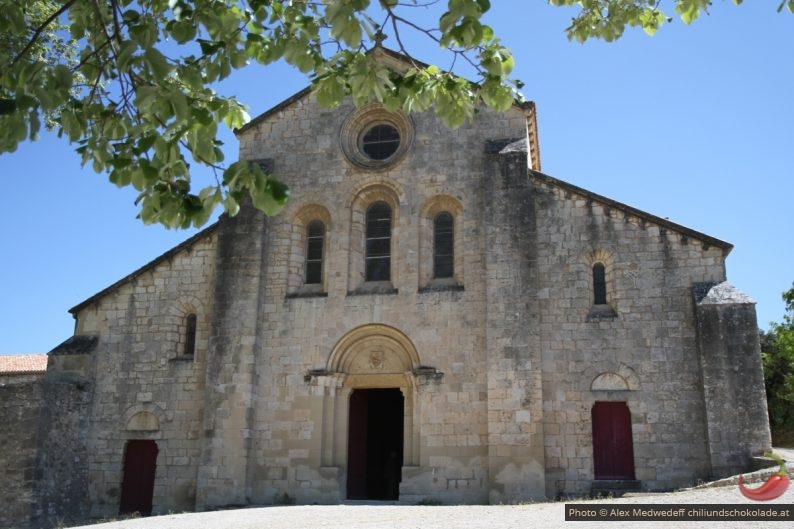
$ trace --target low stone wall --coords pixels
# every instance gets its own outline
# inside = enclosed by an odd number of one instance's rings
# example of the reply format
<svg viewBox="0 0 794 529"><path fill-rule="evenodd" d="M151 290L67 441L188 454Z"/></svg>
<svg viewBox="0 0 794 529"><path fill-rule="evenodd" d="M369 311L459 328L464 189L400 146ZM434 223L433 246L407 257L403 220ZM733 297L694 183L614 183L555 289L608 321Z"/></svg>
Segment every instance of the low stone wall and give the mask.
<svg viewBox="0 0 794 529"><path fill-rule="evenodd" d="M38 456L36 468L35 495L30 526L34 528L47 528L59 525L73 525L87 520L90 514L88 460L86 437L88 429L88 407L91 397L91 387L81 378L53 377L51 372L42 383L41 406L37 424L38 430L37 438Z"/></svg>
<svg viewBox="0 0 794 529"><path fill-rule="evenodd" d="M36 439L42 387L40 381L23 377L19 380L8 379L0 385L0 438L2 445L0 452L0 506L0 527L11 529L22 529L28 527L33 506L36 502L35 494L36 464Z"/></svg>
<svg viewBox="0 0 794 529"><path fill-rule="evenodd" d="M41 529L86 521L89 516L87 455L85 437L87 430L87 407L90 401L90 388L81 379L43 378L39 376L34 379L22 377L16 380L6 379L0 386L0 477L0 527L4 529Z"/></svg>

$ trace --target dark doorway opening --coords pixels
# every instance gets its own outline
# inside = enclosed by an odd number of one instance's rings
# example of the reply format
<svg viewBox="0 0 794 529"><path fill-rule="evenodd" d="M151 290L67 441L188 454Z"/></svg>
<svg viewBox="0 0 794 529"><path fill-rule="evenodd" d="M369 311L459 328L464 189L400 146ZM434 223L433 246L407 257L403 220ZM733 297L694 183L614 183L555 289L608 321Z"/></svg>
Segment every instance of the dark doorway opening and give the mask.
<svg viewBox="0 0 794 529"><path fill-rule="evenodd" d="M156 442L151 440L130 440L126 445L124 461L119 514L123 515L137 513L142 516L151 516L154 483L155 479L156 461L158 450Z"/></svg>
<svg viewBox="0 0 794 529"><path fill-rule="evenodd" d="M630 412L626 402L596 402L592 409L593 449L594 457L594 479L599 480L635 480L635 474L633 447Z"/></svg>
<svg viewBox="0 0 794 529"><path fill-rule="evenodd" d="M403 457L403 439L404 399L400 390L396 388L384 389L357 389L351 394L349 416L347 499L397 500L399 496L399 487Z"/></svg>

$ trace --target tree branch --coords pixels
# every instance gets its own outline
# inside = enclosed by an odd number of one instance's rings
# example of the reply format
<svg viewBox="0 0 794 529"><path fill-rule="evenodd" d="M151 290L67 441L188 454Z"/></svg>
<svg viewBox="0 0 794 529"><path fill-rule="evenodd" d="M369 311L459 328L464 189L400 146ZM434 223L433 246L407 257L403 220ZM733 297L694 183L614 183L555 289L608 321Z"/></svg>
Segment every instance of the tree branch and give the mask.
<svg viewBox="0 0 794 529"><path fill-rule="evenodd" d="M10 66L11 67L15 66L30 50L36 42L41 34L46 28L50 24L68 10L77 0L69 0L58 10L52 14L36 29L33 35L25 46L17 56L11 61Z"/></svg>

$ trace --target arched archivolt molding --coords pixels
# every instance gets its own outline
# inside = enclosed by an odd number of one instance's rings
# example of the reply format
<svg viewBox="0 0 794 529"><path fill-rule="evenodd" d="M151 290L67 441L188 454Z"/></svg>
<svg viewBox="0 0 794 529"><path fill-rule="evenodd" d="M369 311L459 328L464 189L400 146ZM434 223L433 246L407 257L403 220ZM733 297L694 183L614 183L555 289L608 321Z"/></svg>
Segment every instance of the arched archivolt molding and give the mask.
<svg viewBox="0 0 794 529"><path fill-rule="evenodd" d="M597 263L602 263L605 267L608 274L611 271L614 265L615 260L615 256L612 250L604 248L599 248L585 253L582 260L585 262L590 269Z"/></svg>
<svg viewBox="0 0 794 529"><path fill-rule="evenodd" d="M328 209L324 206L316 203L311 203L303 206L297 210L293 217L293 224L305 228L312 220L319 220L323 222L328 230L331 225L331 216Z"/></svg>
<svg viewBox="0 0 794 529"><path fill-rule="evenodd" d="M398 374L411 373L422 364L417 351L410 339L403 333L395 328L380 324L370 324L355 328L342 337L333 349L327 363L327 370L332 373L359 374Z"/></svg>
<svg viewBox="0 0 794 529"><path fill-rule="evenodd" d="M321 190L308 189L301 190L299 194L292 196L284 208L277 216L282 219L294 219L299 215L301 211L308 207L315 205L323 206L327 199L327 194Z"/></svg>
<svg viewBox="0 0 794 529"><path fill-rule="evenodd" d="M443 211L447 211L456 217L461 215L463 211L463 207L460 201L456 198L450 195L444 194L440 194L428 198L424 203L420 211L420 215L424 218L432 219L439 213Z"/></svg>
<svg viewBox="0 0 794 529"><path fill-rule="evenodd" d="M204 313L204 304L197 296L188 295L181 296L172 303L169 309L169 315L178 318L183 318L189 314L195 314L199 315Z"/></svg>
<svg viewBox="0 0 794 529"><path fill-rule="evenodd" d="M625 364L621 364L616 371L607 371L597 374L592 380L590 387L590 391L635 391L640 389L640 383L639 378L634 370Z"/></svg>
<svg viewBox="0 0 794 529"><path fill-rule="evenodd" d="M156 432L160 430L160 419L163 410L158 406L153 404L139 404L128 408L124 416L124 430L128 431L145 432Z"/></svg>
<svg viewBox="0 0 794 529"><path fill-rule="evenodd" d="M405 200L403 188L391 179L381 176L376 178L368 179L354 188L348 198L345 207L349 208L353 207L360 202L364 204L364 211L368 205L379 200L383 200L390 204L395 210Z"/></svg>

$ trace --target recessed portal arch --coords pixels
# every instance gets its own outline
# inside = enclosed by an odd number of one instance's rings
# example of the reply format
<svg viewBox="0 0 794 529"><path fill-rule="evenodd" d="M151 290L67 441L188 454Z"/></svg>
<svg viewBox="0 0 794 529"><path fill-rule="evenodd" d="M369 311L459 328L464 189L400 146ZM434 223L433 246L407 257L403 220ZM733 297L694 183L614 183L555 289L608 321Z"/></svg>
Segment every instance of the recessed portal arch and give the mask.
<svg viewBox="0 0 794 529"><path fill-rule="evenodd" d="M326 371L335 381L335 390L327 394L326 399L323 439L323 457L326 465L340 469L340 484L345 498L397 499L401 472L404 467L418 465L418 428L413 427L418 421L415 370L421 366L419 355L410 339L396 328L381 324L370 324L354 328L338 341L328 358ZM373 444L366 441L384 430L398 439L380 439ZM390 484L382 490L368 485L379 479ZM391 421L389 425L381 424L383 420ZM396 463L387 459L397 457ZM384 476L372 476L380 472ZM380 450L384 445L390 449Z"/></svg>
<svg viewBox="0 0 794 529"><path fill-rule="evenodd" d="M358 327L349 332L337 343L329 357L327 368L329 372L350 375L364 375L377 376L389 374L412 374L413 370L420 366L419 356L412 342L404 333L393 327L381 324L371 324Z"/></svg>

